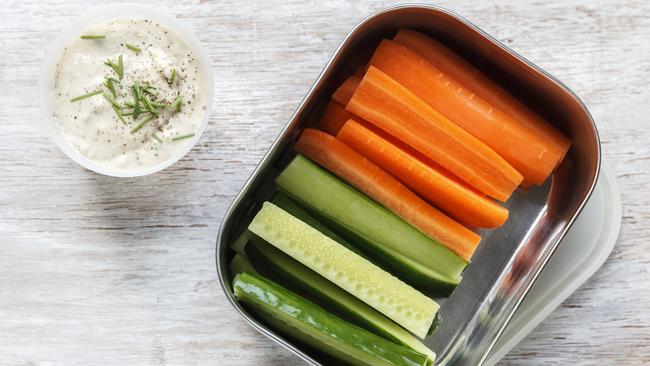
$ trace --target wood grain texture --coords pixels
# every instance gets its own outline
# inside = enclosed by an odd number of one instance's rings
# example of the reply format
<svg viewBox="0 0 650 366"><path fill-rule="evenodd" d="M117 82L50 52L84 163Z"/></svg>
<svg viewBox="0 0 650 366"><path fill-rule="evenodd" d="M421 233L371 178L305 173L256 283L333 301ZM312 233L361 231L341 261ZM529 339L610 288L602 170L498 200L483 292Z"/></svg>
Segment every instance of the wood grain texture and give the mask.
<svg viewBox="0 0 650 366"><path fill-rule="evenodd" d="M0 298L0 365L249 365L300 364L299 360L249 328L230 307L217 282L214 261L214 241L225 210L346 33L363 18L393 1L236 1L160 1L160 6L195 31L212 60L217 83L215 112L200 142L184 159L162 173L138 179L115 179L88 172L75 165L54 144L40 120L37 99L37 82L44 49L67 22L107 1L4 1L0 26ZM650 235L650 147L650 92L647 87L650 76L650 4L641 0L530 2L508 1L501 2L479 1L448 2L440 4L462 15L569 85L587 104L599 125L604 155L616 172L623 195L623 227L619 243L602 269L505 358L501 365L640 365L650 363L650 251L646 240Z"/></svg>

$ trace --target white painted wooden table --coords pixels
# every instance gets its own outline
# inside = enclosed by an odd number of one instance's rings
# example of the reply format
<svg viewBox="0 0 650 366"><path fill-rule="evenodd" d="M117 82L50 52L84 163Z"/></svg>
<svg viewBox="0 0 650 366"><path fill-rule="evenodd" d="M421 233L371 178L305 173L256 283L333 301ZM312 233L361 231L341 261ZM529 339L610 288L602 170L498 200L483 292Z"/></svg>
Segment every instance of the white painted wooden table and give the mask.
<svg viewBox="0 0 650 366"><path fill-rule="evenodd" d="M44 48L68 21L107 1L5 1L0 8L0 322L0 365L170 365L217 364L222 365L299 364L297 359L253 331L231 310L215 278L214 242L222 215L342 38L359 20L392 2L296 1L161 1L159 5L195 31L211 56L217 80L216 110L198 146L173 167L153 176L135 179L111 179L81 169L59 151L39 121L36 84ZM650 90L650 5L641 1L600 2L596 1L525 2L513 1L496 4L485 1L452 2L440 4L458 12L568 84L583 98L599 125L605 157L614 168L623 192L624 220L619 243L605 266L505 359L502 365L638 365L650 363L650 245L650 192L648 188L650 161Z"/></svg>

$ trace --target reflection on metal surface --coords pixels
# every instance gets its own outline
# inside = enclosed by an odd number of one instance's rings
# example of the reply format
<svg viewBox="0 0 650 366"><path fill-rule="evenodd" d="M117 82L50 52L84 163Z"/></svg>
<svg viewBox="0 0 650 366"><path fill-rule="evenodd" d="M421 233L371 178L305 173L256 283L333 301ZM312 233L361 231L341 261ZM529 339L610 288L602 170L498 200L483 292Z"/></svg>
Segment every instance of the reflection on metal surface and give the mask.
<svg viewBox="0 0 650 366"><path fill-rule="evenodd" d="M253 318L233 299L226 264L231 256L228 245L250 219L262 201L269 198L274 191L272 179L293 154L289 146L303 127L310 125L322 104L342 81L368 60L373 50L382 38L392 37L400 27L414 28L430 35L452 48L493 78L569 136L573 142L570 152L551 180L542 186L519 191L509 200L510 218L504 227L482 232L483 240L466 271L463 281L450 298L442 300L441 314L443 322L438 332L424 341L439 355L438 365L477 365L482 363L512 315L590 195L597 179L600 161L600 147L596 128L586 108L569 89L462 18L443 9L429 6L399 6L382 11L364 20L347 36L289 122L235 200L223 220L217 241L216 257L218 274L226 295L233 305L253 327L292 351L310 364L320 364L315 355L278 335Z"/></svg>
<svg viewBox="0 0 650 366"><path fill-rule="evenodd" d="M571 294L600 268L611 252L616 242L621 226L621 204L620 193L613 172L602 163L597 186L578 218L570 229L517 310L490 354L485 365L494 365Z"/></svg>

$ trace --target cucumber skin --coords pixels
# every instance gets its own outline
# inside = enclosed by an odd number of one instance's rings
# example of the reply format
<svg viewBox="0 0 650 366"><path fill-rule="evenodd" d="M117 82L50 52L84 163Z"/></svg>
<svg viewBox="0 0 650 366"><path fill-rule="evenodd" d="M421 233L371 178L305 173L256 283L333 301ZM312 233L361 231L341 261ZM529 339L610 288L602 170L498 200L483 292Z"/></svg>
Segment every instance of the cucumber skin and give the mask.
<svg viewBox="0 0 650 366"><path fill-rule="evenodd" d="M280 192L273 198L272 203L281 208L290 214L304 222L345 247L362 256L364 256L362 252L354 245L352 244L325 225L314 216L307 208L303 207L283 192Z"/></svg>
<svg viewBox="0 0 650 366"><path fill-rule="evenodd" d="M323 277L282 252L270 244L263 244L265 249L261 250L260 243L253 238L246 247L246 251L252 259L252 264L254 268L259 268L259 273L281 285L285 285L297 294L306 298L347 321L354 323L358 326L375 333L378 331L375 327L366 320L355 314L351 314L342 308L340 304L335 302L324 294L316 289L304 280L308 280L307 275L300 278L293 276L286 268L280 268L263 252L267 250L276 252L285 257L285 259L301 266L305 272L309 272L314 276ZM383 332L379 335L393 342L398 342L398 340ZM367 306L371 311L375 312L377 311ZM259 241L265 241L259 237ZM324 282L329 280L323 278Z"/></svg>
<svg viewBox="0 0 650 366"><path fill-rule="evenodd" d="M368 256L382 267L417 288L430 295L450 295L460 282L461 278L460 274L468 263L442 245L437 243L445 257L440 263L449 268L453 268L454 273L451 277L439 272L437 268L429 268L413 259L396 252L392 249L368 239L343 223L339 222L323 213L297 195L288 188L297 177L296 171L309 169L311 173L323 175L319 178L334 181L345 189L355 193L356 197L365 200L384 211L389 215L393 214L360 192L348 185L307 158L299 154L292 161L276 179L276 183L281 191L297 202L313 216L345 239ZM311 176L306 179L313 179Z"/></svg>
<svg viewBox="0 0 650 366"><path fill-rule="evenodd" d="M431 335L435 333L442 323L443 321L439 311L436 315L428 332L428 335Z"/></svg>
<svg viewBox="0 0 650 366"><path fill-rule="evenodd" d="M316 293L313 288L306 285L302 278L295 278L289 274L282 268L274 272L280 277L280 282L285 281L291 285L291 288L299 288L304 294L317 297L320 302L334 308L339 315L344 318L349 316L348 320L385 338L406 346L411 347L400 340L371 324L368 324L366 320L349 313L346 309L340 309L339 304L330 299ZM284 193L281 192L276 195L272 201L276 205L339 243L354 251L358 254L364 256L358 249L315 218L308 208L304 208L291 198ZM282 255L325 281L329 281L318 274L282 252L259 237L253 234L253 240L258 240L262 242L272 250L277 251ZM438 328L442 322L439 311L438 312L428 332L429 335L433 334ZM456 286L450 283L447 288L435 287L435 293L451 293ZM436 354L425 346L428 352L413 348L419 352L424 353L430 356L432 362L435 361ZM274 266L268 262L264 264L263 268L270 268ZM262 258L263 253L257 253L256 258ZM404 277L409 278L410 273L405 273ZM394 271L399 272L402 268L398 268ZM418 282L418 279L413 279L413 282ZM256 268L262 268L261 265ZM369 307L372 311L376 311Z"/></svg>
<svg viewBox="0 0 650 366"><path fill-rule="evenodd" d="M278 200L273 200L277 205L298 218L310 217L319 223L314 227L311 222L305 221L321 232L360 255L366 257L374 263L422 291L430 295L449 296L457 286L457 282L437 277L433 278L422 271L414 270L414 266L424 266L416 263L409 263L410 259L386 249L381 249L342 225L315 210L290 193L283 190L276 198L283 197ZM338 228L338 233L333 231L329 227ZM346 238L341 237L339 233Z"/></svg>
<svg viewBox="0 0 650 366"><path fill-rule="evenodd" d="M239 273L246 272L253 273L257 272L250 262L246 257L239 254L236 254L231 260L228 266L229 274L233 278Z"/></svg>
<svg viewBox="0 0 650 366"><path fill-rule="evenodd" d="M338 229L337 233L343 236L353 247L355 251L362 250L362 256L366 257L374 263L406 282L412 285L419 290L429 295L440 296L449 296L455 289L460 281L454 281L444 278L434 277L414 268L416 266L424 266L387 248L381 248L369 242L361 236L350 230L345 226L327 217L316 210L309 207L297 198L294 198L298 201L303 204L305 209L311 214L326 225ZM290 192L286 194L293 198Z"/></svg>
<svg viewBox="0 0 650 366"><path fill-rule="evenodd" d="M319 350L338 358L353 365L366 365L425 366L430 362L428 357L405 347L393 343L363 329L346 322L330 314L318 306L263 277L247 273L237 274L233 282L233 289L235 297L249 306L257 315L281 330Z"/></svg>
<svg viewBox="0 0 650 366"><path fill-rule="evenodd" d="M244 248L249 240L254 234L249 231L250 230L245 229L235 241L230 244L230 248L236 253L244 257L246 257L246 255L244 251Z"/></svg>
<svg viewBox="0 0 650 366"><path fill-rule="evenodd" d="M388 340L427 355L434 362L436 354L403 328L377 311L356 298L318 274L255 235L249 242L245 249L254 269L264 276L290 289L299 295L309 299L318 305L349 322L376 334ZM320 286L317 281L322 281Z"/></svg>
<svg viewBox="0 0 650 366"><path fill-rule="evenodd" d="M262 207L249 224L248 229L268 242L361 300L420 338L426 337L440 305L434 300L363 257L356 254L314 228L270 202L264 202Z"/></svg>

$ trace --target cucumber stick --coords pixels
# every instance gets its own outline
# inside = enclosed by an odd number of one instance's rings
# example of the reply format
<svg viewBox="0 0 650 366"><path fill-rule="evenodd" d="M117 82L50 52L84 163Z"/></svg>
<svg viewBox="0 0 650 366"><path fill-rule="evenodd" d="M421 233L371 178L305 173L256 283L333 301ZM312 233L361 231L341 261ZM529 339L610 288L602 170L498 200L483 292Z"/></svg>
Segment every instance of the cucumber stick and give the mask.
<svg viewBox="0 0 650 366"><path fill-rule="evenodd" d="M362 254L356 247L343 238L319 221L306 210L286 195L280 192L273 198L272 203L279 207L288 213L329 237L338 243L344 246L358 254Z"/></svg>
<svg viewBox="0 0 650 366"><path fill-rule="evenodd" d="M366 303L416 335L423 338L427 335L439 308L437 303L382 269L271 203L266 201L249 226L249 230L300 262Z"/></svg>
<svg viewBox="0 0 650 366"><path fill-rule="evenodd" d="M427 291L448 294L457 286L461 279L461 274L468 263L439 243L431 239L393 213L356 190L303 156L298 154L293 160L275 180L281 190L307 207L322 221L357 246L381 265L415 286Z"/></svg>
<svg viewBox="0 0 650 366"><path fill-rule="evenodd" d="M230 246L230 248L238 254L244 257L246 256L245 251L244 253L244 248L249 240L253 235L249 230L244 230L244 231Z"/></svg>
<svg viewBox="0 0 650 366"><path fill-rule="evenodd" d="M233 288L235 297L250 307L254 313L275 328L328 354L354 365L390 365L405 366L426 365L428 361L427 356L391 342L333 316L329 313L316 305L267 279L258 275L244 273L236 276L233 282Z"/></svg>
<svg viewBox="0 0 650 366"><path fill-rule="evenodd" d="M236 254L230 262L228 266L229 273L231 277L234 277L236 274L246 272L253 273L257 273L257 272L246 258L240 254Z"/></svg>
<svg viewBox="0 0 650 366"><path fill-rule="evenodd" d="M273 246L258 237L253 237L245 248L254 268L259 269L260 273L312 301L339 316L345 320L394 342L408 347L429 357L431 362L435 361L436 354L403 328L366 304Z"/></svg>

